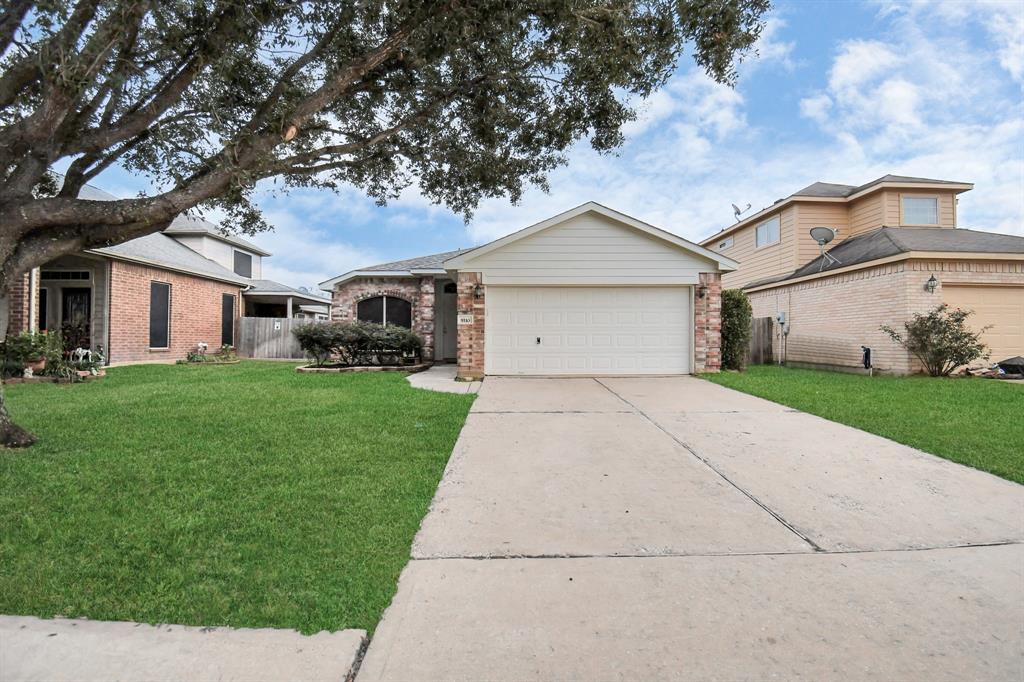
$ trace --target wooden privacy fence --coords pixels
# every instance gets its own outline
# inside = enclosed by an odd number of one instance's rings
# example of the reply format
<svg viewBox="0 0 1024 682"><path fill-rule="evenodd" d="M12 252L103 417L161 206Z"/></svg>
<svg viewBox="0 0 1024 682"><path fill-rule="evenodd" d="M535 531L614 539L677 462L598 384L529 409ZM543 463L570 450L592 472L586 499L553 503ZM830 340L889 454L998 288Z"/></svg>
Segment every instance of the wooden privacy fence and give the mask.
<svg viewBox="0 0 1024 682"><path fill-rule="evenodd" d="M748 365L757 364L769 364L773 363L772 352L772 343L774 327L774 321L772 317L751 318L751 333L748 348L746 361Z"/></svg>
<svg viewBox="0 0 1024 682"><path fill-rule="evenodd" d="M277 318L240 317L236 323L236 351L240 356L261 359L304 359L305 356L292 330L301 325L327 323L322 320Z"/></svg>

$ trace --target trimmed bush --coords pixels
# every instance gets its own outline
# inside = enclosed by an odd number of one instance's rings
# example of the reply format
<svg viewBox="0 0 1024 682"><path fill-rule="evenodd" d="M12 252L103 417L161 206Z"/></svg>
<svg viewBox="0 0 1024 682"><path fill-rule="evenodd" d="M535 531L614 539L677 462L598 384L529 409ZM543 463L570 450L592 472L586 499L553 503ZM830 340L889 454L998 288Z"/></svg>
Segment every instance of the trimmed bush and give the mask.
<svg viewBox="0 0 1024 682"><path fill-rule="evenodd" d="M978 359L987 359L989 355L987 347L980 340L981 334L991 327L986 326L978 332L972 332L965 322L974 311L958 309L949 310L947 304L942 304L926 314L915 313L912 319L904 324L905 332L901 333L884 324L881 328L892 340L909 351L921 361L930 375L936 377L949 375L956 368L970 363Z"/></svg>
<svg viewBox="0 0 1024 682"><path fill-rule="evenodd" d="M357 321L348 323L340 322L302 324L293 330L303 350L311 359L316 366L324 366L334 357L338 358L341 364L348 366L369 365L387 365L400 364L404 357L419 357L423 344L422 339L409 329L393 325L381 325L367 322Z"/></svg>
<svg viewBox="0 0 1024 682"><path fill-rule="evenodd" d="M722 369L742 370L745 365L746 356L751 332L752 308L747 296L743 291L736 289L722 290L722 320L721 325L722 347Z"/></svg>

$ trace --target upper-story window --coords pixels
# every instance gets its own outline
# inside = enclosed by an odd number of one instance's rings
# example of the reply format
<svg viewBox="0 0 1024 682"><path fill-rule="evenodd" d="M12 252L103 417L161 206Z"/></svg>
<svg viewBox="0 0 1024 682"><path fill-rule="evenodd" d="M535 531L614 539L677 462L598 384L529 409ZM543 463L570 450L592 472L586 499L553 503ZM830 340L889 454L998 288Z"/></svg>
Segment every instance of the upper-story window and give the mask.
<svg viewBox="0 0 1024 682"><path fill-rule="evenodd" d="M733 246L734 242L734 237L728 237L720 242L718 245L719 250L725 250Z"/></svg>
<svg viewBox="0 0 1024 682"><path fill-rule="evenodd" d="M237 274L244 277L251 278L252 276L252 256L249 254L241 251L235 250L234 255L233 271Z"/></svg>
<svg viewBox="0 0 1024 682"><path fill-rule="evenodd" d="M918 197L902 196L902 225L938 225L938 201L937 197Z"/></svg>
<svg viewBox="0 0 1024 682"><path fill-rule="evenodd" d="M760 224L756 228L756 247L760 247L776 243L780 240L780 216L776 216Z"/></svg>

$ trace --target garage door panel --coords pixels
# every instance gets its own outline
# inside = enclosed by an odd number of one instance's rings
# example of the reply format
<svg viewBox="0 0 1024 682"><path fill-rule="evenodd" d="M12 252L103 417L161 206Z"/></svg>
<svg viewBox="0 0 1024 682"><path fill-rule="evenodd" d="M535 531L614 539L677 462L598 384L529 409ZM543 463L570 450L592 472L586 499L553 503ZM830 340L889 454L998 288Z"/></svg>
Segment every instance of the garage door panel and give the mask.
<svg viewBox="0 0 1024 682"><path fill-rule="evenodd" d="M943 286L943 299L950 307L971 310L975 313L967 320L974 330L978 331L987 326L991 327L983 332L981 339L990 349L990 361L995 362L1017 355L1024 355L1024 287L1002 286L959 286L950 284Z"/></svg>
<svg viewBox="0 0 1024 682"><path fill-rule="evenodd" d="M682 287L645 288L583 287L488 287L485 341L487 372L493 374L686 374L690 369L691 315L689 309L690 289Z"/></svg>

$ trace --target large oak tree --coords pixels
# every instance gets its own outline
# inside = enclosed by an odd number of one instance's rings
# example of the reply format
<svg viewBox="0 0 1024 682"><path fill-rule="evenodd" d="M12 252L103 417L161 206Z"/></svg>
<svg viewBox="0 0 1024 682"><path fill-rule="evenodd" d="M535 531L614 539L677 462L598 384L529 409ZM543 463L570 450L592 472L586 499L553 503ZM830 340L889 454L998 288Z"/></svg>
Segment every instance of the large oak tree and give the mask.
<svg viewBox="0 0 1024 682"><path fill-rule="evenodd" d="M256 182L275 176L282 188L355 186L383 203L414 182L424 196L468 216L483 197L518 198L527 184L544 186L547 172L564 161L564 151L583 137L599 151L612 150L622 142L621 125L634 117L633 105L664 84L685 51L717 81L732 83L737 60L757 39L769 0L121 0L5 0L0 26L0 312L15 278L59 255L120 242L164 229L176 215L197 207L220 208L229 229L250 233L267 228L251 199ZM149 176L158 190L146 196L105 202L77 198L84 184L114 165ZM10 423L0 395L0 440L10 444L31 440ZM54 166L64 169L61 182L55 181ZM6 311L0 320L0 335L7 330Z"/></svg>

